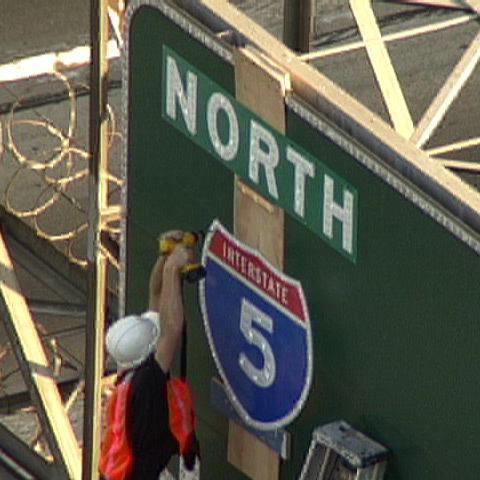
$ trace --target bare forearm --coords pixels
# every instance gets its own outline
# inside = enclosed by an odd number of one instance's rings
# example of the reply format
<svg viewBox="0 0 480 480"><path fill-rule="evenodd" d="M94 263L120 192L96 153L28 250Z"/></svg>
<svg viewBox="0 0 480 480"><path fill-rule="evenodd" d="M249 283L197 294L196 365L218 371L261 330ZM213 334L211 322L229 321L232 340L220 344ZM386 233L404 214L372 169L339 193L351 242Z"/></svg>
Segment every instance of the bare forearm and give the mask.
<svg viewBox="0 0 480 480"><path fill-rule="evenodd" d="M163 273L163 283L159 299L159 308L162 325L162 329L156 352L156 357L157 361L165 372L169 370L172 362L182 333L184 322L184 310L182 294L181 276L179 270L174 266L166 264Z"/></svg>
<svg viewBox="0 0 480 480"><path fill-rule="evenodd" d="M181 273L174 267L167 264L164 271L164 283L160 297L160 310L166 330L177 331L181 331L183 326L184 316L183 300L182 295Z"/></svg>
<svg viewBox="0 0 480 480"><path fill-rule="evenodd" d="M165 261L165 257L163 255L158 258L156 263L153 269L150 277L149 290L149 309L155 311L160 312L160 299L163 281L163 270Z"/></svg>

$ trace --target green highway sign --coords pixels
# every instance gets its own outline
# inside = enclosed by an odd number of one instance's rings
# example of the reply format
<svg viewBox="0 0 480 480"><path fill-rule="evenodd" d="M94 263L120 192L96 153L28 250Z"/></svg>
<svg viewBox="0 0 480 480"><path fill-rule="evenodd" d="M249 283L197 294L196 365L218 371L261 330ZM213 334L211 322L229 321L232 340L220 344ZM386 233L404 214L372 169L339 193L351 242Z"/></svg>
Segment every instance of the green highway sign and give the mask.
<svg viewBox="0 0 480 480"><path fill-rule="evenodd" d="M127 314L142 311L148 303L149 273L158 256L158 234L173 229L211 231L212 219L217 219L229 232L236 231L236 175L254 190L285 211L283 233L284 275L300 280L310 314L312 378L308 396L300 412L281 435L258 436L282 452L280 479L300 478L314 431L334 419L343 419L392 451L385 476L392 480L477 480L478 462L472 446L480 430L480 382L476 381L480 367L480 196L432 160L304 62L222 0L130 0L127 8L123 57L123 188L124 210L120 299ZM203 319L196 289L184 288L188 338L188 372L197 400L197 430L202 449L202 477L244 480L246 475L229 462L229 426L222 415L234 411L223 386L218 396L218 370ZM239 367L250 379L265 385L272 377L265 374L263 358L270 344L276 365L292 356L290 326L268 312L264 318L244 300L243 284L220 264L237 291L230 291L211 261L207 269L218 289L235 296L243 317L235 314L231 302L214 298L216 321L233 322L235 335L221 334L228 361L237 368L241 351L255 368ZM292 76L293 92L285 98L285 131L279 132L236 99L236 83L246 81L250 91L262 80L250 78L238 63L243 45L250 45ZM264 283L235 248L221 251L254 281L273 292L281 303L286 297L281 283ZM243 342L250 333L255 340L245 348ZM287 440L295 447L288 453Z"/></svg>
<svg viewBox="0 0 480 480"><path fill-rule="evenodd" d="M356 189L294 142L267 124L258 116L245 107L217 84L168 47L163 46L162 115L164 119L273 202L279 205L352 261L356 262L357 248L357 223L358 197Z"/></svg>

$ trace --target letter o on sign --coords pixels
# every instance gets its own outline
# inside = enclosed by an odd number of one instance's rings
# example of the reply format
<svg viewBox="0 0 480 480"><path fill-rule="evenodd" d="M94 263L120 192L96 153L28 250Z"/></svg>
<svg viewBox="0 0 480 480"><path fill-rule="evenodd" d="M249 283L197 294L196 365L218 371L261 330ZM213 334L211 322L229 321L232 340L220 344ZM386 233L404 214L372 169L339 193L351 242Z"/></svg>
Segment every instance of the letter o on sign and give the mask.
<svg viewBox="0 0 480 480"><path fill-rule="evenodd" d="M239 145L239 130L238 121L235 110L229 100L222 93L214 93L210 98L207 105L207 119L208 131L212 145L219 156L225 161L231 161L236 157ZM218 115L221 110L226 114L229 124L229 138L226 144L223 143L218 132Z"/></svg>

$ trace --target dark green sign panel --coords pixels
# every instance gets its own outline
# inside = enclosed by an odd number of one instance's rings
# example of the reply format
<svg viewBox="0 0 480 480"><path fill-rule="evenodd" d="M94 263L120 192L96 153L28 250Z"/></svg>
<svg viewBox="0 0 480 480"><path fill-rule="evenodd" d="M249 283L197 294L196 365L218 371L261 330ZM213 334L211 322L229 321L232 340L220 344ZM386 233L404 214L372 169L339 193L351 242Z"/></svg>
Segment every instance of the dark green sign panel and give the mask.
<svg viewBox="0 0 480 480"><path fill-rule="evenodd" d="M285 136L276 131L235 101L235 72L230 48L210 31L168 0L149 0L149 6L132 0L127 17L128 35L125 80L127 116L126 275L125 302L127 311L142 311L148 304L148 275L158 253L157 234L171 228L206 229L216 217L231 232L233 228L234 173L245 179L253 188L286 209L285 272L301 281L310 312L313 342L312 389L301 413L288 427L294 448L290 459L282 463L281 480L298 479L305 460L314 428L340 418L388 447L391 452L385 480L477 480L480 421L480 320L480 283L479 236L439 207L438 203L374 155L352 140L337 126L325 123L317 111L295 98L287 99ZM198 308L195 288L185 288L189 340L188 373L197 397L198 429L203 448L202 478L242 480L246 477L227 462L228 420L211 406L210 381L217 374ZM324 212L331 208L333 238L326 234ZM351 225L351 251L344 240L346 224ZM347 214L345 199L350 197L353 210ZM333 193L326 193L325 185L333 183ZM334 203L325 206L326 197Z"/></svg>
<svg viewBox="0 0 480 480"><path fill-rule="evenodd" d="M349 259L356 261L357 216L358 200L357 190L298 145L268 125L259 117L245 107L226 91L168 47L163 48L162 117L228 168L255 187L259 192L294 216Z"/></svg>

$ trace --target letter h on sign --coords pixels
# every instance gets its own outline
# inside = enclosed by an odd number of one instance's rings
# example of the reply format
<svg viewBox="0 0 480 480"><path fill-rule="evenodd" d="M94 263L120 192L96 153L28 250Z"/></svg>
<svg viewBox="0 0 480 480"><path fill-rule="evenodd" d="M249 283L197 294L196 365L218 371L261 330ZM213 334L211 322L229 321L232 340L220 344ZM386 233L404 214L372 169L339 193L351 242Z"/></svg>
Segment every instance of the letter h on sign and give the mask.
<svg viewBox="0 0 480 480"><path fill-rule="evenodd" d="M343 191L343 207L334 201L334 181L329 175L325 174L324 178L323 232L329 239L333 239L333 219L335 218L342 223L342 248L351 254L353 251L353 229L354 217L353 213L354 205L354 197L352 193L345 189Z"/></svg>

